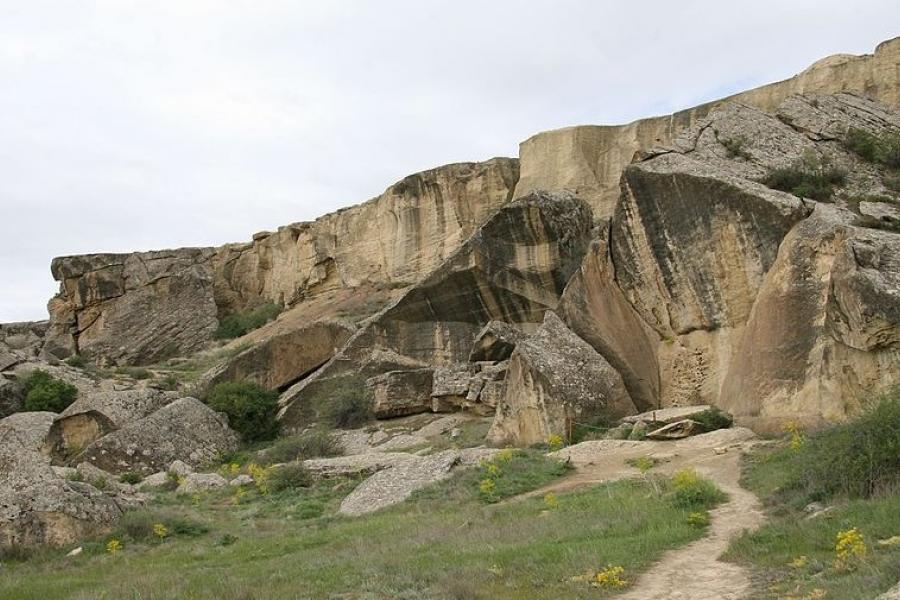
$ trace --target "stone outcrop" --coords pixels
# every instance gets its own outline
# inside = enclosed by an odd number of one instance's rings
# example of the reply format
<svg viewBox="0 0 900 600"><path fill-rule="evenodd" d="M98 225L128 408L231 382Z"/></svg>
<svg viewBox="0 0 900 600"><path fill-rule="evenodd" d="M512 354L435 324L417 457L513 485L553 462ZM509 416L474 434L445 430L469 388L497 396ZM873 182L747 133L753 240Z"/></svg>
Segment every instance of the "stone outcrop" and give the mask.
<svg viewBox="0 0 900 600"><path fill-rule="evenodd" d="M568 329L558 316L548 311L541 327L533 336L519 342L510 360L505 389L487 438L493 445L545 443L552 434L567 439L578 424L594 424L599 417L616 418L635 412L635 408L618 372L588 344Z"/></svg>
<svg viewBox="0 0 900 600"><path fill-rule="evenodd" d="M0 438L9 435L10 439L14 437L23 448L29 451L39 452L57 414L40 410L35 412L20 412L0 419Z"/></svg>
<svg viewBox="0 0 900 600"><path fill-rule="evenodd" d="M507 360L511 355L517 343L525 337L523 332L509 324L498 321L491 321L476 336L469 357L469 362L490 361L500 361Z"/></svg>
<svg viewBox="0 0 900 600"><path fill-rule="evenodd" d="M55 473L48 460L38 452L23 445L12 428L0 429L0 547L41 545L59 545L72 543L86 536L106 531L120 516L121 510L113 500L88 484L67 481Z"/></svg>
<svg viewBox="0 0 900 600"><path fill-rule="evenodd" d="M194 398L182 398L168 404L144 418L133 421L89 444L79 456L79 460L86 461L107 471L118 474L127 471L148 475L165 469L175 460L180 460L196 468L211 462L221 454L235 450L239 442L238 435L228 427L227 418Z"/></svg>
<svg viewBox="0 0 900 600"><path fill-rule="evenodd" d="M208 390L218 383L228 381L253 381L268 389L280 390L298 381L324 364L348 341L354 331L353 326L340 321L324 320L265 337L249 348L226 360L203 376L199 389Z"/></svg>
<svg viewBox="0 0 900 600"><path fill-rule="evenodd" d="M8 416L19 411L23 410L25 395L18 381L0 374L0 418Z"/></svg>
<svg viewBox="0 0 900 600"><path fill-rule="evenodd" d="M49 323L48 321L33 322L0 323L0 372L8 370L25 361L33 360L39 356L43 342Z"/></svg>
<svg viewBox="0 0 900 600"><path fill-rule="evenodd" d="M282 396L280 418L288 428L302 425L325 379L351 375L370 376L388 371L449 365L467 361L474 338L488 322L498 320L532 330L538 327L546 311L555 307L568 278L580 262L589 240L592 218L587 204L569 195L534 194L506 205L489 220L451 257L393 304L381 312L352 337L344 349L311 377L288 389Z"/></svg>
<svg viewBox="0 0 900 600"><path fill-rule="evenodd" d="M197 350L210 340L219 317L270 302L292 307L320 295L374 285L388 288L409 286L443 262L495 211L509 201L519 172L516 159L496 158L486 162L454 164L408 176L371 201L321 217L314 222L298 223L255 235L252 243L227 245L219 248L193 248L129 254L102 254L56 258L51 269L62 289L49 305L51 318L44 352L49 356L64 357L76 352L117 364L143 364Z"/></svg>
<svg viewBox="0 0 900 600"><path fill-rule="evenodd" d="M62 462L77 455L91 443L109 433L147 416L178 398L177 392L164 392L152 389L94 392L80 397L55 418L46 436L45 452Z"/></svg>
<svg viewBox="0 0 900 600"><path fill-rule="evenodd" d="M426 368L406 371L390 371L368 379L365 384L373 396L373 413L376 418L388 418L431 411L432 405L431 394L433 379L433 370Z"/></svg>
<svg viewBox="0 0 900 600"><path fill-rule="evenodd" d="M797 94L830 94L848 90L860 92L891 107L900 108L900 74L896 67L900 60L900 37L879 44L872 56L837 55L820 60L803 72L787 80L767 85L669 115L639 120L625 125L601 126L577 126L537 134L520 145L521 176L516 187L516 197L536 189L572 191L590 203L597 219L612 217L619 196L619 181L622 171L636 156L655 147L669 144L678 137L683 129L693 126L714 111L728 103L741 103L766 111L773 111L786 99Z"/></svg>

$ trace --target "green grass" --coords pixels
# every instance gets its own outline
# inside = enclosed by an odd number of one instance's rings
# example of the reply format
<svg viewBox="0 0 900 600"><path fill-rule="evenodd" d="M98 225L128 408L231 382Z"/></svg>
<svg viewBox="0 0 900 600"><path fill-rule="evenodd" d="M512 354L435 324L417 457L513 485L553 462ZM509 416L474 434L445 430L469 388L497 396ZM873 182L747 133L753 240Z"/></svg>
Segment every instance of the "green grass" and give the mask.
<svg viewBox="0 0 900 600"><path fill-rule="evenodd" d="M281 306L270 302L249 310L232 314L223 318L214 334L215 339L232 339L240 337L253 330L258 328L275 319L283 310Z"/></svg>
<svg viewBox="0 0 900 600"><path fill-rule="evenodd" d="M726 558L753 568L758 598L806 597L817 589L824 590L827 598L854 600L871 599L900 580L900 545L879 545L877 541L900 535L900 452L900 402L895 391L856 421L830 428L806 439L797 435L793 441L783 440L774 447L750 455L745 459L742 484L757 494L765 504L771 520L758 531L744 535L732 543ZM862 534L868 550L867 556L851 570L837 568L835 548L838 532L857 528ZM811 519L804 509L813 500L829 506L828 512ZM798 558L798 566L790 566Z"/></svg>
<svg viewBox="0 0 900 600"><path fill-rule="evenodd" d="M0 597L25 600L122 598L148 600L183 598L226 600L318 598L598 598L612 594L571 578L616 564L625 567L624 579L631 581L667 550L701 537L704 529L688 522L691 511L674 507L668 482L658 481L659 493L647 481L625 481L559 494L552 508L540 497L486 505L478 493L479 470L465 471L398 506L357 519L334 515L341 498L355 487L355 480L329 480L304 488L263 496L251 490L235 505L232 490L218 491L194 500L171 493L159 494L145 514L128 522L135 539L120 531L125 548L115 556L104 553L106 538L91 543L80 557L65 558L63 550L42 554L27 562L6 562L0 584ZM504 495L525 491L559 475L559 468L533 453L518 453L500 466L507 472ZM167 525L179 521L200 525L192 534L174 532L163 540L147 537L157 519Z"/></svg>
<svg viewBox="0 0 900 600"><path fill-rule="evenodd" d="M832 165L827 158L819 158L813 154L807 154L790 166L770 170L761 182L771 188L787 192L799 197L810 198L820 201L830 201L835 188L846 183L846 172Z"/></svg>

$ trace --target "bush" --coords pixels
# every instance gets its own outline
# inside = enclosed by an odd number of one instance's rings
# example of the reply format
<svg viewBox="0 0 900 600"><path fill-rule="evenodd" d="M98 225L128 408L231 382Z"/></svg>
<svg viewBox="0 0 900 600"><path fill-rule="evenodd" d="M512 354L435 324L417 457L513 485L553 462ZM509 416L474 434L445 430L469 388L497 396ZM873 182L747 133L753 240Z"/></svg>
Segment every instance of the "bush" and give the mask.
<svg viewBox="0 0 900 600"><path fill-rule="evenodd" d="M320 411L320 417L324 422L333 427L347 429L359 427L370 421L374 418L371 400L367 395L365 386L357 377L343 377L324 382L323 387L319 393L321 398Z"/></svg>
<svg viewBox="0 0 900 600"><path fill-rule="evenodd" d="M122 375L138 380L145 380L152 377L152 373L145 368L124 366L116 368L116 373Z"/></svg>
<svg viewBox="0 0 900 600"><path fill-rule="evenodd" d="M900 132L887 132L877 135L861 129L851 128L844 139L844 146L849 150L855 153L864 160L894 169L900 169Z"/></svg>
<svg viewBox="0 0 900 600"><path fill-rule="evenodd" d="M247 333L264 325L278 316L283 309L280 305L273 303L267 303L254 309L229 315L222 319L214 335L215 339L231 339L243 336Z"/></svg>
<svg viewBox="0 0 900 600"><path fill-rule="evenodd" d="M708 509L723 501L728 497L710 481L699 477L692 468L687 468L675 473L672 479L672 484L674 491L672 500L674 505L680 508L693 510L702 509Z"/></svg>
<svg viewBox="0 0 900 600"><path fill-rule="evenodd" d="M689 417L694 421L701 424L706 431L712 431L720 429L730 428L733 423L732 417L726 413L715 407L709 409Z"/></svg>
<svg viewBox="0 0 900 600"><path fill-rule="evenodd" d="M725 147L728 158L741 158L748 160L753 157L745 147L747 143L746 138L740 136L735 138L718 140Z"/></svg>
<svg viewBox="0 0 900 600"><path fill-rule="evenodd" d="M24 405L25 411L40 411L61 412L75 400L78 392L76 387L59 379L53 377L44 370L34 370L23 380L23 386L26 396Z"/></svg>
<svg viewBox="0 0 900 600"><path fill-rule="evenodd" d="M282 463L313 458L336 456L342 454L340 445L333 435L331 431L321 428L315 428L298 435L280 439L269 448L260 453L262 459L269 464L276 463Z"/></svg>
<svg viewBox="0 0 900 600"><path fill-rule="evenodd" d="M832 165L827 158L820 159L813 154L808 154L791 166L770 170L763 180L764 184L771 188L791 193L799 197L810 198L820 201L827 201L831 199L834 187L841 185L846 182L846 172Z"/></svg>
<svg viewBox="0 0 900 600"><path fill-rule="evenodd" d="M851 498L866 498L895 489L900 483L900 389L895 389L891 394L882 399L870 410L854 421L832 427L810 436L798 448L786 450L790 475L783 488L803 493L804 501L824 500L836 496L845 496Z"/></svg>
<svg viewBox="0 0 900 600"><path fill-rule="evenodd" d="M64 362L68 365L75 368L84 368L87 363L86 359L81 355L74 355L67 358Z"/></svg>
<svg viewBox="0 0 900 600"><path fill-rule="evenodd" d="M278 394L252 382L225 382L216 385L207 396L206 403L215 410L225 413L229 419L230 426L241 434L245 441L255 441L271 439L277 435L279 427L275 417L278 409Z"/></svg>
<svg viewBox="0 0 900 600"><path fill-rule="evenodd" d="M268 489L273 492L277 492L287 490L294 490L311 486L313 482L313 477L307 468L301 462L293 462L274 469L269 477L268 485Z"/></svg>
<svg viewBox="0 0 900 600"><path fill-rule="evenodd" d="M119 482L134 485L140 483L144 478L138 473L129 471L124 473L119 477Z"/></svg>

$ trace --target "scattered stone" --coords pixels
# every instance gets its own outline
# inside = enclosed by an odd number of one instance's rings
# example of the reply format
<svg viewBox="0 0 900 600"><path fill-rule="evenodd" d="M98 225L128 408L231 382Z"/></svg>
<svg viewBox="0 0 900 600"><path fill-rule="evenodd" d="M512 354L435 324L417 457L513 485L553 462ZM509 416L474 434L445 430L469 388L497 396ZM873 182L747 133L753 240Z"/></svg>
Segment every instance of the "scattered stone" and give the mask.
<svg viewBox="0 0 900 600"><path fill-rule="evenodd" d="M194 472L194 470L191 466L184 462L180 460L174 460L168 467L168 472L174 473L179 476L184 477Z"/></svg>
<svg viewBox="0 0 900 600"><path fill-rule="evenodd" d="M176 491L180 494L193 494L213 489L227 486L228 482L225 478L216 473L196 473L192 472L187 474L183 477L183 481L178 487Z"/></svg>
<svg viewBox="0 0 900 600"><path fill-rule="evenodd" d="M627 439L631 440L635 440L639 441L647 437L648 431L648 425L643 421L639 421L635 423L630 432Z"/></svg>
<svg viewBox="0 0 900 600"><path fill-rule="evenodd" d="M147 476L141 481L140 486L142 488L156 488L165 485L169 480L169 474L165 471L160 471Z"/></svg>
<svg viewBox="0 0 900 600"><path fill-rule="evenodd" d="M254 484L254 479L250 475L246 474L239 474L229 482L229 485L233 487L238 487L250 485Z"/></svg>
<svg viewBox="0 0 900 600"><path fill-rule="evenodd" d="M341 502L340 513L348 515L359 515L369 513L403 501L415 491L447 477L451 469L459 460L459 453L451 450L424 457L412 457L408 460L388 469L376 473L363 482Z"/></svg>
<svg viewBox="0 0 900 600"><path fill-rule="evenodd" d="M353 476L374 473L410 460L414 458L412 454L404 453L381 452L383 453L374 453L304 460L303 464L313 475L322 478L338 476Z"/></svg>
<svg viewBox="0 0 900 600"><path fill-rule="evenodd" d="M70 551L65 555L68 557L72 557L80 555L83 551L83 547L79 546Z"/></svg>

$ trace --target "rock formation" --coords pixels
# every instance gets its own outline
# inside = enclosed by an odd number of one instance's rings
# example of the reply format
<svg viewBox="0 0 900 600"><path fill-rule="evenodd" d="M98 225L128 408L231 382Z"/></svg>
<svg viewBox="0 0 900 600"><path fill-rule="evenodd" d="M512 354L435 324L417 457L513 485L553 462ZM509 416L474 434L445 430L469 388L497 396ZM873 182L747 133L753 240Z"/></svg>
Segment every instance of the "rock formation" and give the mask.
<svg viewBox="0 0 900 600"><path fill-rule="evenodd" d="M860 92L891 107L900 108L900 72L896 69L900 59L900 37L879 44L872 56L837 55L822 59L794 77L665 116L643 119L624 125L600 126L579 126L539 133L520 144L520 177L514 194L518 197L534 189L571 191L590 203L597 219L609 218L613 214L619 195L619 181L622 171L636 156L655 147L669 144L679 136L682 130L695 124L726 103L741 103L771 112L792 95L813 93L828 94L850 90Z"/></svg>
<svg viewBox="0 0 900 600"><path fill-rule="evenodd" d="M62 289L49 305L50 325L44 350L46 355L64 357L76 352L117 364L143 364L199 350L216 329L217 318L268 302L294 307L315 296L336 291L350 292L365 285L405 288L446 260L490 215L510 200L519 171L516 159L496 158L486 162L454 164L412 175L391 186L378 198L322 217L314 222L288 225L273 233L258 233L250 244L232 244L217 248L195 248L128 254L102 254L56 258L51 270Z"/></svg>

